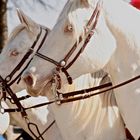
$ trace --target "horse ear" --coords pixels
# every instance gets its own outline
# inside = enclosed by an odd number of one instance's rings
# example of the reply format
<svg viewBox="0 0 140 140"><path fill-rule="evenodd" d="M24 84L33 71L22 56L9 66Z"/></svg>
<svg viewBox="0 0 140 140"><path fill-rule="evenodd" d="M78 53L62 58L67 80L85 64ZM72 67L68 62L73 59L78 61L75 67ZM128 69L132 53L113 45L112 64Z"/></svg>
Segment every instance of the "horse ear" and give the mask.
<svg viewBox="0 0 140 140"><path fill-rule="evenodd" d="M17 14L21 23L24 24L27 29L28 30L34 33L35 32L38 27L39 29L39 25L32 20L31 18L26 15L25 14L22 10L18 9L17 10Z"/></svg>

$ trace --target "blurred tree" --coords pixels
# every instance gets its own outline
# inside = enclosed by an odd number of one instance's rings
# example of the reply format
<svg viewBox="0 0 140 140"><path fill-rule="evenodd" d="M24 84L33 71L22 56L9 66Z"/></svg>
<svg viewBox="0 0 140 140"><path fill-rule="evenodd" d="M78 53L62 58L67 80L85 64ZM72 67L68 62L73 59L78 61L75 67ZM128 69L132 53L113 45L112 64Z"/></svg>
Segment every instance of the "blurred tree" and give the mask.
<svg viewBox="0 0 140 140"><path fill-rule="evenodd" d="M7 0L0 0L0 53L5 44L7 39L8 34L7 29L7 11L6 13L7 9Z"/></svg>

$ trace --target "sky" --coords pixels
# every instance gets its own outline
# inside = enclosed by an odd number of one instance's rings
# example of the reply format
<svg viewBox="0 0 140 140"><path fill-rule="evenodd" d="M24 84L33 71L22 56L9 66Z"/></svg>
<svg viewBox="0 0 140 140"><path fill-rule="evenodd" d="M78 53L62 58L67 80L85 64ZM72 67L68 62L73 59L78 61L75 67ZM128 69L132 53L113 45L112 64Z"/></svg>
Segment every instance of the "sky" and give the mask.
<svg viewBox="0 0 140 140"><path fill-rule="evenodd" d="M0 135L0 140L5 140L2 135L1 137Z"/></svg>

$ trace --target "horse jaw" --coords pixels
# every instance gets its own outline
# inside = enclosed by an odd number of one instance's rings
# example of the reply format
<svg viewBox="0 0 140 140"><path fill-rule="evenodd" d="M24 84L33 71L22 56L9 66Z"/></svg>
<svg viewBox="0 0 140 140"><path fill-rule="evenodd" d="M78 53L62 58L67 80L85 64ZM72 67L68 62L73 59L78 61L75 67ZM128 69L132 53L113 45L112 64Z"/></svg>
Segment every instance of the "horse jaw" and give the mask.
<svg viewBox="0 0 140 140"><path fill-rule="evenodd" d="M38 33L39 31L39 25L36 23L22 11L23 10L17 9L17 14L19 19L22 25L23 24L27 29L27 30L31 32L32 33Z"/></svg>

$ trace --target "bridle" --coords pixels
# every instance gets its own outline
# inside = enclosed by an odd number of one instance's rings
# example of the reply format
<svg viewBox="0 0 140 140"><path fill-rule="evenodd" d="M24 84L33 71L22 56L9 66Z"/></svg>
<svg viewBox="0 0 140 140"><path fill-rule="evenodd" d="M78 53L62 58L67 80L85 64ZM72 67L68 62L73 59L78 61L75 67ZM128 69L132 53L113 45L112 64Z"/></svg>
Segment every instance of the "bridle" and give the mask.
<svg viewBox="0 0 140 140"><path fill-rule="evenodd" d="M60 84L61 80L59 74L60 71L64 72L68 80L68 84L72 84L72 79L70 75L68 74L67 69L73 64L84 49L92 36L94 34L94 30L96 26L99 17L100 9L100 2L98 2L96 7L91 16L85 28L86 30L89 29L89 31L86 39L85 40L83 45L72 61L68 64L66 65L67 62L76 49L78 44L82 42L82 37L79 37L79 42L77 43L76 41L75 43L67 54L61 62L58 62L38 52L44 43L46 38L47 38L48 33L47 29L46 32L41 40L39 45L37 45L41 37L42 32L43 28L40 27L40 31L32 45L27 52L23 57L19 63L8 76L7 75L5 79L3 79L1 75L0 77L1 85L3 91L7 91L8 93L12 98L21 112L23 117L27 116L27 115L22 106L15 95L12 94L14 94L11 89L10 86L16 82L17 80L19 81L22 74L28 66L32 60L34 56L37 56L56 65L56 66L53 79L52 81L56 83L59 83L59 86L56 88L59 89L61 88ZM21 72L14 78L15 74L22 68ZM91 25L94 18L95 20L95 22ZM2 94L5 95L7 94ZM56 80L57 78L57 82Z"/></svg>
<svg viewBox="0 0 140 140"><path fill-rule="evenodd" d="M9 87L20 77L23 72L28 66L32 60L34 56L37 56L47 61L56 65L56 67L53 74L54 74L52 80L52 90L55 95L56 95L56 99L52 101L34 106L32 107L39 107L43 105L50 104L56 102L59 104L70 102L90 97L96 95L100 94L109 90L111 90L122 86L140 78L140 76L139 75L133 78L119 84L112 87L112 83L111 82L95 87L87 89L72 92L64 93L64 94L59 92L58 89L62 88L61 87L61 77L59 76L59 72L62 71L66 76L69 84L72 84L72 79L70 75L68 74L67 69L71 67L74 62L76 61L79 56L83 51L87 45L91 38L94 34L94 31L97 24L100 12L101 7L102 5L102 1L99 0L94 11L93 12L87 24L86 23L85 32L87 37L86 38L82 46L78 52L72 60L67 64L68 60L77 48L78 44L80 44L83 40L83 39L80 35L79 40L79 42L75 42L75 43L70 50L65 56L63 60L59 62L55 61L55 60L44 55L38 52L44 43L46 38L47 38L48 31L46 29L46 32L40 42L39 45L35 45L39 42L43 27L42 29L40 26L40 31L32 45L29 49L28 51L20 62L10 74L4 79L3 80L1 76L2 82L2 83L6 83L5 86L1 86L4 87ZM15 79L11 81L11 80L13 76L24 64L27 60L28 58L29 60L28 62L21 72ZM93 91L106 88L107 87L111 87L107 89L99 92L88 95L83 95L92 91ZM17 105L18 108L14 110L20 112L23 110L30 109L28 108L20 109L23 108L21 105ZM92 25L92 23L94 19L94 23ZM83 94L82 96L78 96L81 94ZM75 97L72 96L79 95ZM14 101L16 100L15 98ZM11 112L13 111L12 109Z"/></svg>
<svg viewBox="0 0 140 140"><path fill-rule="evenodd" d="M72 84L73 80L71 76L69 74L67 70L71 67L80 55L83 52L91 38L94 34L94 31L96 27L99 17L102 5L102 0L99 0L97 3L96 7L93 12L90 18L85 27L85 34L86 36L85 41L80 35L79 40L79 42L76 41L75 43L69 51L61 61L59 62L55 60L40 53L39 52L39 48L37 51L34 56L37 56L43 59L44 60L49 62L55 65L56 66L52 72L53 74L52 81L51 79L52 85L52 91L55 97L55 99L49 102L45 103L46 105L51 104L55 102L56 103L60 105L61 104L75 101L88 98L93 96L101 94L110 90L112 90L121 87L134 81L140 79L140 75L136 76L121 83L113 86L111 82L98 86L91 88L81 90L77 91L70 92L64 93L59 92L58 90L61 89L61 81L60 72L63 72L65 75L69 84ZM78 46L82 41L84 42L83 44L77 53L72 60L68 63L68 61L69 59L78 47ZM89 92L93 91L97 91L95 90L100 90L102 91L91 93ZM108 89L103 90L101 90L105 88L106 88ZM110 87L108 88L106 87Z"/></svg>

